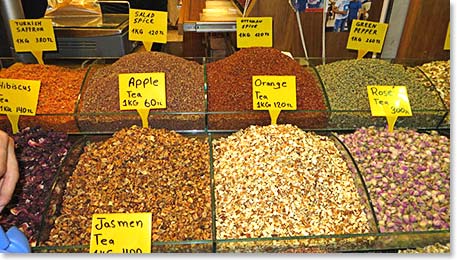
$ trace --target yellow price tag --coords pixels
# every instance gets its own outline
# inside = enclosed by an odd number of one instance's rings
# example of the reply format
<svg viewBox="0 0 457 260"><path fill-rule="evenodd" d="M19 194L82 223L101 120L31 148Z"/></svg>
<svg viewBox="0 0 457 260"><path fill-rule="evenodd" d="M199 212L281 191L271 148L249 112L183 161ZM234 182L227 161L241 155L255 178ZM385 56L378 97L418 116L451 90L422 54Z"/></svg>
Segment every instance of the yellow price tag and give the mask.
<svg viewBox="0 0 457 260"><path fill-rule="evenodd" d="M148 127L148 117L150 109L161 109L166 108L166 96L165 77L165 73L161 72L155 73L131 73L119 74L119 96L120 110L137 110L142 120L143 127Z"/></svg>
<svg viewBox="0 0 457 260"><path fill-rule="evenodd" d="M368 95L372 116L385 116L387 119L389 127L389 131L392 132L396 119L400 116L412 116L412 112L410 106L407 90L405 86L367 86Z"/></svg>
<svg viewBox="0 0 457 260"><path fill-rule="evenodd" d="M444 50L450 50L450 24L449 22L446 36L444 47Z"/></svg>
<svg viewBox="0 0 457 260"><path fill-rule="evenodd" d="M0 79L0 113L7 114L13 129L13 133L17 133L19 131L18 127L18 123L19 115L23 115L34 116L36 113L41 82L34 80Z"/></svg>
<svg viewBox="0 0 457 260"><path fill-rule="evenodd" d="M279 114L281 110L297 110L296 93L296 76L253 76L252 80L253 96L253 110L269 110L271 118L271 124L276 124Z"/></svg>
<svg viewBox="0 0 457 260"><path fill-rule="evenodd" d="M273 47L272 17L244 17L242 18L237 18L236 22L237 44L237 48L262 47Z"/></svg>
<svg viewBox="0 0 457 260"><path fill-rule="evenodd" d="M16 52L31 52L36 58L40 64L44 64L42 58L42 51L56 51L57 47L55 37L54 30L51 19L46 19L16 19L10 20L10 25L13 41L14 47Z"/></svg>
<svg viewBox="0 0 457 260"><path fill-rule="evenodd" d="M148 213L122 213L100 214L94 214L92 217L92 222L90 246L90 253L151 253L152 213Z"/></svg>
<svg viewBox="0 0 457 260"><path fill-rule="evenodd" d="M385 38L387 32L388 24L375 22L358 20L354 20L352 25L347 44L347 49L358 50L358 59L360 59L364 56L369 52L380 53L382 50Z"/></svg>
<svg viewBox="0 0 457 260"><path fill-rule="evenodd" d="M138 9L129 9L129 40L134 41L142 41L147 51L150 51L153 43L167 43L168 14L168 12L146 10Z"/></svg>

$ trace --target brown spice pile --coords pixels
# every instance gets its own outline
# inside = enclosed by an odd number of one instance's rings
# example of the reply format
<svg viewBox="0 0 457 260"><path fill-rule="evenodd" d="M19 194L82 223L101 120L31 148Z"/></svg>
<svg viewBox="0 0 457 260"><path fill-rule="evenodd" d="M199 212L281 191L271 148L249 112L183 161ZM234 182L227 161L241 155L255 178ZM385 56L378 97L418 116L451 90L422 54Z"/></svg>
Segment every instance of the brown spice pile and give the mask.
<svg viewBox="0 0 457 260"><path fill-rule="evenodd" d="M296 76L297 110L319 110L324 112L304 112L282 111L278 119L278 123L288 123L296 125L302 128L325 128L327 120L324 94L317 78L310 69L300 66L297 62L283 54L279 50L272 48L245 48L222 60L207 64L208 98L208 108L210 112L231 111L253 111L252 104L252 76L263 75L287 75ZM251 125L266 125L270 123L268 111L256 111L255 113L233 114L213 114L209 116L209 129L238 129L247 127Z"/></svg>
<svg viewBox="0 0 457 260"><path fill-rule="evenodd" d="M89 245L92 213L143 212L152 212L153 223L152 236L153 241L211 240L211 205L208 142L193 138L184 137L172 131L161 129L142 128L134 126L115 133L113 137L103 142L89 144L80 158L76 168L68 182L65 193L60 216L56 220L46 245Z"/></svg>
<svg viewBox="0 0 457 260"><path fill-rule="evenodd" d="M38 103L36 112L38 116L32 117L20 116L20 128L24 128L30 126L40 126L44 129L50 130L51 129L59 131L77 131L77 127L73 116L53 115L56 114L73 114L75 111L75 106L87 68L83 68L73 69L54 65L28 64L17 63L8 68L0 70L0 78L31 80L37 80L41 81L41 85Z"/></svg>
<svg viewBox="0 0 457 260"><path fill-rule="evenodd" d="M142 73L165 72L166 86L167 109L151 110L151 112L205 112L204 79L203 66L194 61L190 61L183 58L160 52L138 52L123 56L117 61L111 65L97 69L89 74L82 95L82 101L79 111L84 114L93 112L99 114L91 116L79 115L81 129L85 131L116 131L135 124L141 124L140 118L135 111L121 111L119 101L119 90L118 73ZM150 112L149 123L152 127L177 130L184 129L204 129L204 115L200 114L168 115L153 116ZM103 115L106 111L113 113Z"/></svg>

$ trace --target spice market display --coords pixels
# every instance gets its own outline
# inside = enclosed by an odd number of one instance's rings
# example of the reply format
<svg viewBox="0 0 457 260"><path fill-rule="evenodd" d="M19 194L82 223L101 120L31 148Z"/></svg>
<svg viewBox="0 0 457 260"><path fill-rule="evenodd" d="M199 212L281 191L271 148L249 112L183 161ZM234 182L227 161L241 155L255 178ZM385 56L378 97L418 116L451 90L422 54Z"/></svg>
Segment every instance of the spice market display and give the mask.
<svg viewBox="0 0 457 260"><path fill-rule="evenodd" d="M384 60L376 59L364 59L358 60L353 59L338 61L316 67L323 82L325 90L328 95L330 110L329 128L345 128L354 129L358 127L379 126L385 125L385 118L379 117L372 117L367 94L367 86L406 86L413 116L411 117L399 117L396 124L398 126L418 128L434 128L438 127L445 116L447 111L438 93L434 89L428 88L417 79L417 75L406 69L400 64L394 64Z"/></svg>
<svg viewBox="0 0 457 260"><path fill-rule="evenodd" d="M327 108L323 91L317 76L310 67L306 68L301 66L294 60L273 48L249 48L243 49L224 59L206 64L208 88L208 112L212 113L208 117L208 128L216 130L236 130L248 127L250 125L267 125L271 123L268 111L252 111L252 76L271 75L296 76L296 91L297 111L281 111L277 122L281 124L287 123L296 125L302 128L327 128ZM216 112L232 112L230 113L218 113Z"/></svg>
<svg viewBox="0 0 457 260"><path fill-rule="evenodd" d="M94 132L101 131L116 131L132 125L141 125L141 120L136 111L121 111L119 99L119 85L118 74L123 73L165 72L167 108L158 110L160 114L154 114L157 110L151 110L149 114L149 126L159 128L165 128L173 130L191 129L204 129L204 120L205 104L203 67L196 62L168 54L157 52L139 52L126 55L110 65L100 67L96 66L88 73L82 92L80 103L78 107L78 123L82 131Z"/></svg>
<svg viewBox="0 0 457 260"><path fill-rule="evenodd" d="M12 136L20 174L11 200L0 213L0 225L5 231L14 227L24 234L33 253L111 253L119 251L131 253L169 253L345 253L450 254L451 208L451 107L450 56L447 44L450 34L446 5L423 0L412 1L407 6L393 1L368 1L356 12L362 22L351 23L356 1L351 1L348 22L343 22L333 8L312 8L318 1L183 0L168 2L166 31L148 25L162 25L155 13L135 11L149 27L137 28L129 24L128 14L109 13L109 2L100 6L101 16L89 24L71 15L78 27L66 26L49 15L56 33L57 50L22 50L17 44L31 41L27 37L15 40L7 22L0 22L0 110L7 114L0 114L0 129ZM14 123L18 111L33 102L20 100L14 114L10 106L22 92L4 83L11 79L41 81L36 116L20 115L17 129ZM19 0L0 0L1 21L17 19L9 16L26 10L15 10ZM167 43L131 41L127 34L143 34L143 29L150 35L166 33ZM386 116L373 116L370 102L384 105L397 103L378 112ZM380 39L378 20L396 31ZM244 36L250 38L252 46L245 48L237 45ZM390 87L405 87L408 96L398 94ZM0 253L6 250L4 237L0 231ZM383 86L376 97L368 86ZM150 105L164 97L167 107ZM176 11L180 19L171 25L171 14ZM297 91L281 91L288 88L293 80ZM244 18L241 23L220 14ZM405 103L411 108L412 116L403 111ZM336 32L335 22L342 22L341 32ZM275 34L266 45L261 38ZM356 48L347 48L347 42L357 42ZM409 14L400 23L399 13ZM115 50L119 39L124 50ZM132 213L146 213L145 220ZM0 188L7 181L0 175ZM251 31L236 32L240 26ZM140 251L133 252L129 241ZM382 48L374 52L371 44ZM175 3L178 9L168 13ZM117 51L107 56L105 50Z"/></svg>
<svg viewBox="0 0 457 260"><path fill-rule="evenodd" d="M35 127L36 128L24 128L18 133L14 135L16 155L18 162L19 169L21 174L11 201L0 214L0 223L3 228L7 229L13 226L17 226L27 237L31 246L35 246L41 229L41 223L43 214L47 207L46 203L60 167L68 151L71 147L71 143L68 139L67 133L50 131Z"/></svg>
<svg viewBox="0 0 457 260"><path fill-rule="evenodd" d="M47 130L51 130L69 132L79 132L74 116L76 103L87 68L69 68L60 66L52 65L30 64L16 63L8 68L0 70L0 78L10 79L37 80L41 81L38 103L36 111L36 116L21 116L19 122L19 128L23 128L31 126L39 126ZM2 115L0 123L1 129L11 129L7 117Z"/></svg>

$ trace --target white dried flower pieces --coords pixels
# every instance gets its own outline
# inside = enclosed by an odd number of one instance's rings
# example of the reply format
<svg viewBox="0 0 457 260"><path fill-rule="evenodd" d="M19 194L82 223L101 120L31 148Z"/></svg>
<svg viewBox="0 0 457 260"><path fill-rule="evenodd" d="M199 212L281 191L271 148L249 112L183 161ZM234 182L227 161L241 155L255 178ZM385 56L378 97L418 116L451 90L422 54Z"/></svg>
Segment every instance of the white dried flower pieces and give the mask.
<svg viewBox="0 0 457 260"><path fill-rule="evenodd" d="M214 141L214 170L216 205L216 226L218 239L261 237L274 237L364 233L370 232L368 221L351 173L346 162L332 140L327 137L304 131L292 125L271 125L262 127L252 126L227 137Z"/></svg>

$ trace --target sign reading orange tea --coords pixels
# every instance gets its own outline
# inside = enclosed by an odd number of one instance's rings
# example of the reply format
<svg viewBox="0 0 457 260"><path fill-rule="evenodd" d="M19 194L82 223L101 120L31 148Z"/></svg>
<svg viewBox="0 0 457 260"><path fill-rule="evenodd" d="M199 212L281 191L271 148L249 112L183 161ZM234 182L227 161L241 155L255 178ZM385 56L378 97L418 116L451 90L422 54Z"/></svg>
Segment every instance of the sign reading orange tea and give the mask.
<svg viewBox="0 0 457 260"><path fill-rule="evenodd" d="M277 119L281 110L296 110L297 106L296 97L296 76L253 76L252 79L253 101L253 110L268 110L270 114L272 124L276 124Z"/></svg>

